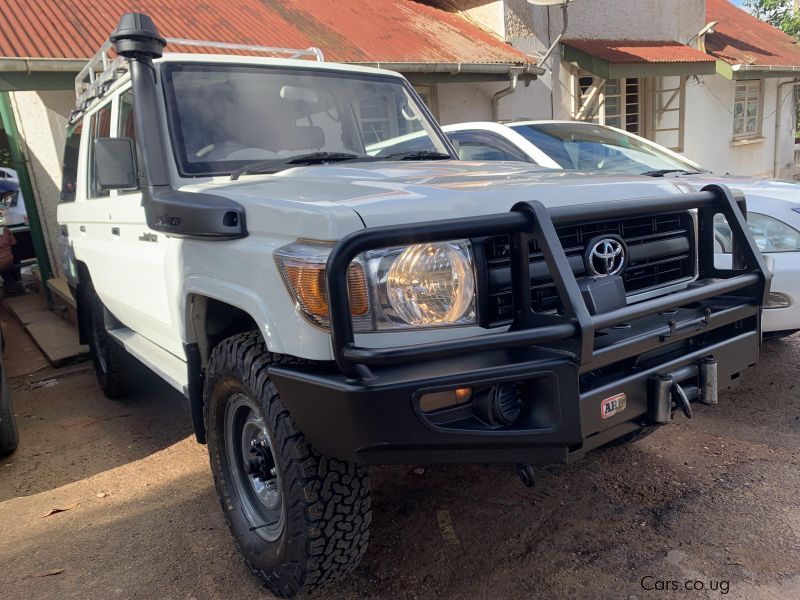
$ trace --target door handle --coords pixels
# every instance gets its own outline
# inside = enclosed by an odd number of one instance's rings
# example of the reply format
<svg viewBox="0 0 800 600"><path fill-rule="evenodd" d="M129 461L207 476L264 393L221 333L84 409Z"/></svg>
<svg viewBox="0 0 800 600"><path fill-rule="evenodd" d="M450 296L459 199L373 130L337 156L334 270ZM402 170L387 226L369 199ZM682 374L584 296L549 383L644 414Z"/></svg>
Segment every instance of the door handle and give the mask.
<svg viewBox="0 0 800 600"><path fill-rule="evenodd" d="M82 224L79 228L80 232L85 233L86 231L86 227L83 225Z"/></svg>
<svg viewBox="0 0 800 600"><path fill-rule="evenodd" d="M112 227L111 230L112 235L118 236L120 235L120 231L119 227Z"/></svg>

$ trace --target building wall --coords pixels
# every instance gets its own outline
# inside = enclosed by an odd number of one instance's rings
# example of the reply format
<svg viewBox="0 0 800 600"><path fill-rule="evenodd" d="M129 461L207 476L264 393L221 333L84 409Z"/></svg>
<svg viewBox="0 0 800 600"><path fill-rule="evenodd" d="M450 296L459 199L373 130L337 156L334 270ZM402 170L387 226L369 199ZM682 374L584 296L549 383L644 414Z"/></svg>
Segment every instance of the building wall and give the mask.
<svg viewBox="0 0 800 600"><path fill-rule="evenodd" d="M777 96L779 83L786 80L766 79L764 85L762 138L748 143L733 143L733 103L735 83L720 76L703 76L698 83L692 79L687 83L685 135L684 155L705 167L719 173L772 177L775 159L776 119L780 111L780 123L778 129L778 176L791 178L792 172L794 137L793 91L790 85L781 90L782 107L778 112Z"/></svg>
<svg viewBox="0 0 800 600"><path fill-rule="evenodd" d="M566 37L576 39L659 40L686 43L702 29L705 24L706 0L596 0L586 1L580 0L569 5L569 25ZM511 24L521 21L533 22L533 28L537 35L546 35L547 21L550 21L550 35L554 37L563 27L562 12L558 6L549 8L533 7L524 0L507 0L507 21Z"/></svg>
<svg viewBox="0 0 800 600"><path fill-rule="evenodd" d="M11 101L15 116L22 146L22 151L26 159L38 211L42 224L51 265L55 274L60 275L61 271L57 248L60 232L56 219L56 212L60 195L60 175L67 116L74 105L74 92L62 91L24 92L11 92Z"/></svg>

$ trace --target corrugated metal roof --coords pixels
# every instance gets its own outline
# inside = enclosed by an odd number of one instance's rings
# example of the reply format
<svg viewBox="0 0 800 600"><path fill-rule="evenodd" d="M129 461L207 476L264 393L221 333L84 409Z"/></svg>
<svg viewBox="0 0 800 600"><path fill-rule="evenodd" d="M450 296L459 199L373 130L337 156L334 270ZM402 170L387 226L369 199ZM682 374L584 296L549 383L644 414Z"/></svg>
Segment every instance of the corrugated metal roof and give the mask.
<svg viewBox="0 0 800 600"><path fill-rule="evenodd" d="M726 0L707 0L707 21L718 21L714 33L706 36L706 50L712 55L733 65L739 65L773 67L800 67L800 48L792 37L760 20Z"/></svg>
<svg viewBox="0 0 800 600"><path fill-rule="evenodd" d="M527 64L532 60L491 33L459 15L410 0L384 0L377 2L352 0L0 0L0 53L1 57L80 59L92 56L113 30L122 13L134 11L150 14L164 36L294 48L321 47L327 59L340 62L443 63L480 63ZM208 52L202 49L186 49L195 52Z"/></svg>
<svg viewBox="0 0 800 600"><path fill-rule="evenodd" d="M610 40L566 40L565 44L600 59L612 64L672 63L714 63L715 59L707 54L678 42L662 41L632 41Z"/></svg>

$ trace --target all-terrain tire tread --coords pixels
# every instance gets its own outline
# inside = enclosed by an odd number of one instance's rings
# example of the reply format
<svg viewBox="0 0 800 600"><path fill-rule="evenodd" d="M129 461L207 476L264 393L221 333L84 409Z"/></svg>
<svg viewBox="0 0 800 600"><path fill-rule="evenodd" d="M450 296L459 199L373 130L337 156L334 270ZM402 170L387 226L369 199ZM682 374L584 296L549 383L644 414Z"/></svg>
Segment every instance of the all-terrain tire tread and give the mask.
<svg viewBox="0 0 800 600"><path fill-rule="evenodd" d="M252 572L274 593L282 597L292 597L298 594L315 592L351 572L366 552L371 518L371 505L368 474L364 466L320 455L313 449L288 412L268 374L269 365L306 363L302 359L269 353L258 330L234 336L223 341L212 351L207 369L205 397L209 398L209 388L216 373L234 373L242 377L243 383L252 390L267 417L268 425L275 434L277 461L282 470L286 496L287 524L287 557L290 562L279 572L268 572L253 563L244 552L235 535L234 540ZM212 455L212 472L228 526L232 526L225 499L225 483ZM207 431L212 432L211 409L207 401L204 406Z"/></svg>

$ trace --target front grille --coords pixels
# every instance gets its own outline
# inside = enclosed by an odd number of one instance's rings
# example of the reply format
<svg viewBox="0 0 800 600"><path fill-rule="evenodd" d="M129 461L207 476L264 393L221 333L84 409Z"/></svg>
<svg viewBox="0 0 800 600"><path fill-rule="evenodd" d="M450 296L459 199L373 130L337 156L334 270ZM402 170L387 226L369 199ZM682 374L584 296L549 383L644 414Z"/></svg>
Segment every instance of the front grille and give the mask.
<svg viewBox="0 0 800 600"><path fill-rule="evenodd" d="M630 252L630 261L622 276L628 295L644 292L691 279L695 272L693 220L690 213L683 212L644 217L636 217L560 227L556 230L576 277L583 277L587 275L584 257L589 242L595 238L610 235L620 236L625 242ZM482 323L491 326L507 324L513 317L510 264L510 236L496 236L485 241L484 250L488 280L488 301ZM531 306L535 312L558 311L562 306L537 241L532 241L529 248L531 279Z"/></svg>

